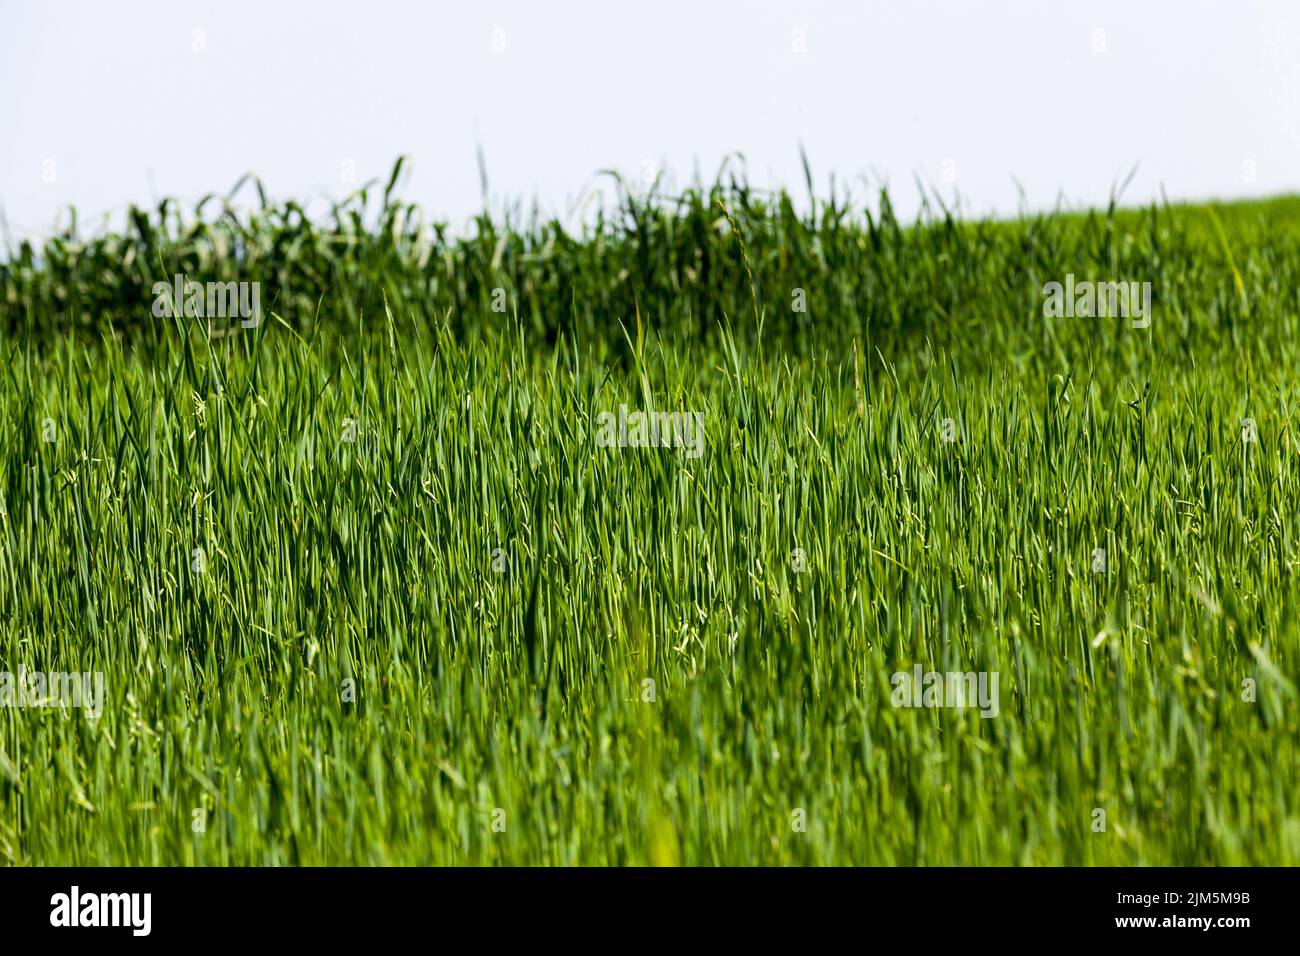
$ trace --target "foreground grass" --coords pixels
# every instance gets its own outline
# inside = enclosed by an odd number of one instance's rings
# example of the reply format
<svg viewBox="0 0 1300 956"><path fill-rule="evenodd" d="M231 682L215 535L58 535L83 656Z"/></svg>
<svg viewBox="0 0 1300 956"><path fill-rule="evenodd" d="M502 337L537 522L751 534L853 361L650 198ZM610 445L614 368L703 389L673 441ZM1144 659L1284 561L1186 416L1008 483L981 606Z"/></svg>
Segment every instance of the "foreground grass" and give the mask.
<svg viewBox="0 0 1300 956"><path fill-rule="evenodd" d="M11 313L0 390L0 670L104 671L109 699L99 719L56 710L0 708L0 858L10 863L253 864L1299 864L1296 564L1296 319L1293 203L914 229L881 239L845 226L844 246L895 264L888 293L834 260L825 267L861 314L781 318L780 238L737 221L748 261L724 227L714 254L734 248L721 300L740 304L710 328L636 305L600 331L569 298L569 325L535 318L564 310L562 288L534 316L459 305L350 310L346 282L313 307L220 340L190 321L99 325L100 338L39 329L67 316L53 294ZM1038 284L1090 266L1153 282L1158 302L1150 330L1107 319L1043 319ZM998 671L1001 713L892 707L890 675L919 663L927 670ZM597 446L596 415L623 405L703 414L705 453ZM575 273L612 252L577 242L567 253ZM47 274L35 267L10 282L36 297ZM374 288L401 270L375 259ZM934 290L949 282L963 291L946 305ZM872 302L908 304L872 319Z"/></svg>

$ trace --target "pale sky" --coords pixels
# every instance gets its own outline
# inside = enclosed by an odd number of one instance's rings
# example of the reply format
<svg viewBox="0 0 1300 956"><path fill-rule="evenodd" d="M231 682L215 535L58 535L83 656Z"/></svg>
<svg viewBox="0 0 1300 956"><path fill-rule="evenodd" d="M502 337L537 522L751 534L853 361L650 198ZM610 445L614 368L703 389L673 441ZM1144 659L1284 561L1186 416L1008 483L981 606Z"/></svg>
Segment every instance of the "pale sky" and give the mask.
<svg viewBox="0 0 1300 956"><path fill-rule="evenodd" d="M254 171L279 198L342 197L367 178L386 177L397 154L408 154L414 165L402 194L436 217L459 223L481 207L476 149L483 149L494 207L511 198L563 217L609 167L637 181L658 165L681 184L698 168L708 180L728 154L743 153L751 182L806 193L798 149L804 145L823 195L832 171L860 197L887 179L901 211L916 210L918 177L972 214L1015 214L1023 196L1031 209L1102 204L1135 165L1139 168L1124 200L1260 196L1300 189L1300 3L1239 0L756 2L656 0L449 3L143 0L108 3L4 0L0 17L0 206L15 236L44 236L71 204L85 226L120 225L126 204L228 191L242 173Z"/></svg>

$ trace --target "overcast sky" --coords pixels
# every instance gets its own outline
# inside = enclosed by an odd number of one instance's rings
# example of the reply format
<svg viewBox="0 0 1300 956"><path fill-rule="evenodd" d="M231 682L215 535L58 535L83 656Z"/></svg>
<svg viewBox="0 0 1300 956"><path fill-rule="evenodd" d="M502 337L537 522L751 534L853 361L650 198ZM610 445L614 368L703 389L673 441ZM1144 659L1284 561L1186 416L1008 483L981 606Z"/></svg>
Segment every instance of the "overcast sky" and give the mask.
<svg viewBox="0 0 1300 956"><path fill-rule="evenodd" d="M459 222L481 207L476 148L483 148L493 202L536 199L543 211L564 216L609 167L638 181L661 166L680 184L698 168L707 180L728 154L744 154L752 183L805 191L798 147L803 144L823 192L831 172L862 196L864 182L888 181L905 213L916 209L918 177L975 214L1017 212L1023 195L1030 208L1099 204L1137 166L1125 201L1253 196L1296 190L1300 182L1300 3L1235 0L776 2L698 0L429 3L246 0L89 3L6 0L0 18L0 206L17 236L47 234L69 204L92 229L106 213L118 224L128 203L228 190L243 172L256 171L277 198L341 197L367 178L385 176L400 153L414 162L403 194L438 217Z"/></svg>

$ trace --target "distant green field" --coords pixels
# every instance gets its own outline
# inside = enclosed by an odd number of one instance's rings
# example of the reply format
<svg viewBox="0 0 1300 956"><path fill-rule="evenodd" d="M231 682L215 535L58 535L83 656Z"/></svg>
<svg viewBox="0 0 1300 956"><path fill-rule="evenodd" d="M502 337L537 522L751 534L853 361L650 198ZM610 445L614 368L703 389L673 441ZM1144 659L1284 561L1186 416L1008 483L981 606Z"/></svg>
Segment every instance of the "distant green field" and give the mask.
<svg viewBox="0 0 1300 956"><path fill-rule="evenodd" d="M898 223L887 202L797 201L728 182L675 197L630 197L583 232L516 216L481 217L475 236L458 240L397 199L394 181L309 222L293 203L135 211L121 233L9 248L0 276L0 673L0 860L10 864L1065 864L1300 864L1297 553L1300 536L1300 202L1165 207L965 223L932 203L917 224ZM1150 283L1149 321L1045 314L1045 284L1070 281ZM258 282L261 311L250 318L155 314L176 274L195 282ZM102 674L101 714L62 705L33 675ZM993 706L954 707L951 685L930 699L910 682L918 670L981 680Z"/></svg>

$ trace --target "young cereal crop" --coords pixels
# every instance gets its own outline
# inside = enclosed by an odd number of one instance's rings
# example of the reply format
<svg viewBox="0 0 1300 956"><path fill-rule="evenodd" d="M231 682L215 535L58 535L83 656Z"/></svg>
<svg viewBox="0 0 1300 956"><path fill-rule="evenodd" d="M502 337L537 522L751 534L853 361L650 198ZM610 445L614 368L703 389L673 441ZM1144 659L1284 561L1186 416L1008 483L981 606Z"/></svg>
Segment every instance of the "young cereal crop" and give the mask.
<svg viewBox="0 0 1300 956"><path fill-rule="evenodd" d="M459 240L395 197L400 165L380 197L371 186L316 223L291 201L241 213L225 199L132 212L123 232L10 247L0 277L0 673L0 860L10 864L1299 864L1296 564L1300 381L1300 202L1160 207L968 222L932 206L905 227L882 195L871 211L839 198L797 206L732 179L673 198L628 196L586 230L484 214L473 237ZM1045 285L1078 281L1150 283L1148 316L1048 315ZM259 282L260 311L244 321L155 305L176 276L202 284ZM58 705L33 674L102 674L100 713Z"/></svg>

